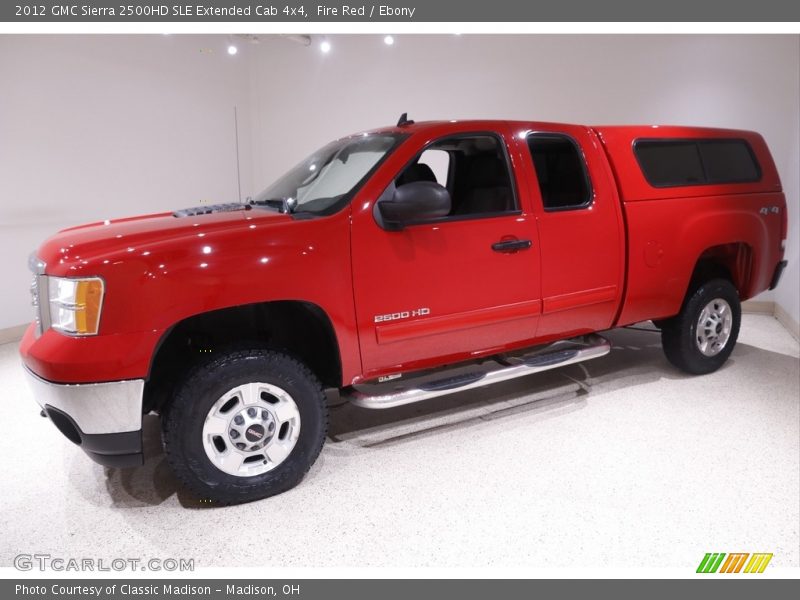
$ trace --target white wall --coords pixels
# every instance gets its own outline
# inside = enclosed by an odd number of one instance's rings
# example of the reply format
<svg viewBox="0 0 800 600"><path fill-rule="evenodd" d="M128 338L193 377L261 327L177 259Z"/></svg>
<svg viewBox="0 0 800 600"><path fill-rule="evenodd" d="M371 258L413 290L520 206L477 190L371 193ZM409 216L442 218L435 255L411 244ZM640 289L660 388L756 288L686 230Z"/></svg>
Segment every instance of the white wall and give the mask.
<svg viewBox="0 0 800 600"><path fill-rule="evenodd" d="M332 51L323 55L316 45L304 47L273 38L264 41L254 50L252 80L254 184L258 189L318 145L344 134L393 123L406 110L411 119L498 118L563 121L590 124L681 124L753 129L765 136L778 165L789 204L791 224L787 255L791 263L777 292L764 294L758 299L778 301L796 321L800 321L798 266L800 195L798 140L800 133L800 36L638 36L634 35L446 36L396 36L394 46L383 45L382 36L331 36Z"/></svg>
<svg viewBox="0 0 800 600"><path fill-rule="evenodd" d="M789 151L778 164L779 169L789 205L789 220L787 245L785 256L789 263L779 287L774 291L774 299L791 317L796 325L800 322L800 316L798 316L798 295L800 295L800 235L800 206L798 202L798 173L800 169L800 137L795 133ZM794 120L787 119L787 130L797 132L800 128L800 105L794 115Z"/></svg>
<svg viewBox="0 0 800 600"><path fill-rule="evenodd" d="M0 36L0 244L7 276L0 291L0 329L28 321L26 254L53 230L78 222L236 199L232 107L238 104L244 196L254 193L315 148L340 135L393 123L405 110L416 120L462 118L513 118L598 124L633 123L689 124L753 129L763 133L773 151L790 205L789 268L779 290L761 299L776 299L796 321L800 321L798 215L800 211L800 113L800 36L395 36L395 46L384 46L381 36L330 36L333 47L328 55L277 36L262 36L259 45L238 42L240 54L226 55L227 36Z"/></svg>
<svg viewBox="0 0 800 600"><path fill-rule="evenodd" d="M244 192L250 193L248 64L245 56L228 56L225 36L4 36L0 36L0 247L4 277L0 289L0 329L31 321L27 255L47 236L68 225L134 214L171 210L205 202L237 201L233 105L238 105L242 145L246 148L243 164Z"/></svg>

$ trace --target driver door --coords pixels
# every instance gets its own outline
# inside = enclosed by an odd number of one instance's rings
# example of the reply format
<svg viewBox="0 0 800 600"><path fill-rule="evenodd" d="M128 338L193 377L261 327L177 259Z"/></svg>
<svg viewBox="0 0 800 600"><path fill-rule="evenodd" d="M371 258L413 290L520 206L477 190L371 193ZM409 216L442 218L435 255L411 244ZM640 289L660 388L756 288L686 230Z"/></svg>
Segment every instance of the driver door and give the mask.
<svg viewBox="0 0 800 600"><path fill-rule="evenodd" d="M422 369L526 345L535 338L541 307L539 251L535 220L523 207L504 135L493 131L444 135L419 149L390 181L385 196L392 188L416 181L433 181L447 188L452 198L451 212L443 217L407 225L399 231L388 231L380 226L373 206L353 207L352 256L356 313L364 378L389 377L405 371Z"/></svg>

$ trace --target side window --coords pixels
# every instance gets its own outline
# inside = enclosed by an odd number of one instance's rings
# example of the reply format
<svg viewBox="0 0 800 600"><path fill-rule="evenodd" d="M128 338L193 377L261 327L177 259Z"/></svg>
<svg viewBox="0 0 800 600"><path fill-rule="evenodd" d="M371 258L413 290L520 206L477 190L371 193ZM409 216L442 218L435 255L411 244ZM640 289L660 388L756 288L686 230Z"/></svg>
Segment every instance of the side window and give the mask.
<svg viewBox="0 0 800 600"><path fill-rule="evenodd" d="M645 178L654 187L668 187L731 183L742 183L758 181L761 177L760 168L748 143L741 139L720 138L712 140L637 140L634 145L634 150Z"/></svg>
<svg viewBox="0 0 800 600"><path fill-rule="evenodd" d="M450 195L452 208L447 218L500 214L518 209L507 156L504 146L499 137L491 134L464 134L441 139L428 146L417 159L405 168L395 180L397 187L416 181L426 181L438 183L447 189Z"/></svg>
<svg viewBox="0 0 800 600"><path fill-rule="evenodd" d="M549 211L585 208L591 204L592 196L590 183L579 147L570 137L557 134L535 134L528 135L527 142L536 173L544 208Z"/></svg>
<svg viewBox="0 0 800 600"><path fill-rule="evenodd" d="M447 151L433 148L429 148L422 153L417 163L428 165L435 176L436 182L443 186L447 187L450 168L450 155Z"/></svg>
<svg viewBox="0 0 800 600"><path fill-rule="evenodd" d="M750 147L745 140L734 140L724 139L700 142L699 146L708 183L734 183L753 182L761 179L760 168Z"/></svg>
<svg viewBox="0 0 800 600"><path fill-rule="evenodd" d="M643 172L648 181L655 187L664 187L705 184L705 177L698 146L694 143L686 141L670 142L636 142L635 151Z"/></svg>

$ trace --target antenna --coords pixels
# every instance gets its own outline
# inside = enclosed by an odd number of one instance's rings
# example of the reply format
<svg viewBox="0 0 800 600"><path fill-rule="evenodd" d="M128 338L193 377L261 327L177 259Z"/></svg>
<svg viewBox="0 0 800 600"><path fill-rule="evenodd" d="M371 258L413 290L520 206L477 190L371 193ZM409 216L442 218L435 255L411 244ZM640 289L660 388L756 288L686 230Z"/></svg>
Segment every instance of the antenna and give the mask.
<svg viewBox="0 0 800 600"><path fill-rule="evenodd" d="M408 113L403 113L397 123L397 127L401 127L414 124L414 121L408 119Z"/></svg>
<svg viewBox="0 0 800 600"><path fill-rule="evenodd" d="M234 105L234 116L235 138L236 162L237 187L238 195L238 201L242 203L241 182L240 166L239 147L238 124L238 114L236 105Z"/></svg>

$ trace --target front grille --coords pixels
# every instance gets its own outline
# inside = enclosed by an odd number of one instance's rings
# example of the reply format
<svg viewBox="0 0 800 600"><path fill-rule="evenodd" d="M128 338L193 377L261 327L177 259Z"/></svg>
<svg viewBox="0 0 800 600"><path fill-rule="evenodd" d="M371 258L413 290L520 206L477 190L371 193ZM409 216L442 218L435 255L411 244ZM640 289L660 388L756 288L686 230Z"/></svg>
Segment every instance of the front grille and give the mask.
<svg viewBox="0 0 800 600"><path fill-rule="evenodd" d="M43 310L42 301L42 296L45 295L45 302L47 302L47 295L46 278L44 274L45 267L45 263L40 260L33 253L29 259L29 268L32 272L32 280L30 285L31 303L34 308L34 318L36 325L36 337L40 336L44 330L42 314Z"/></svg>

